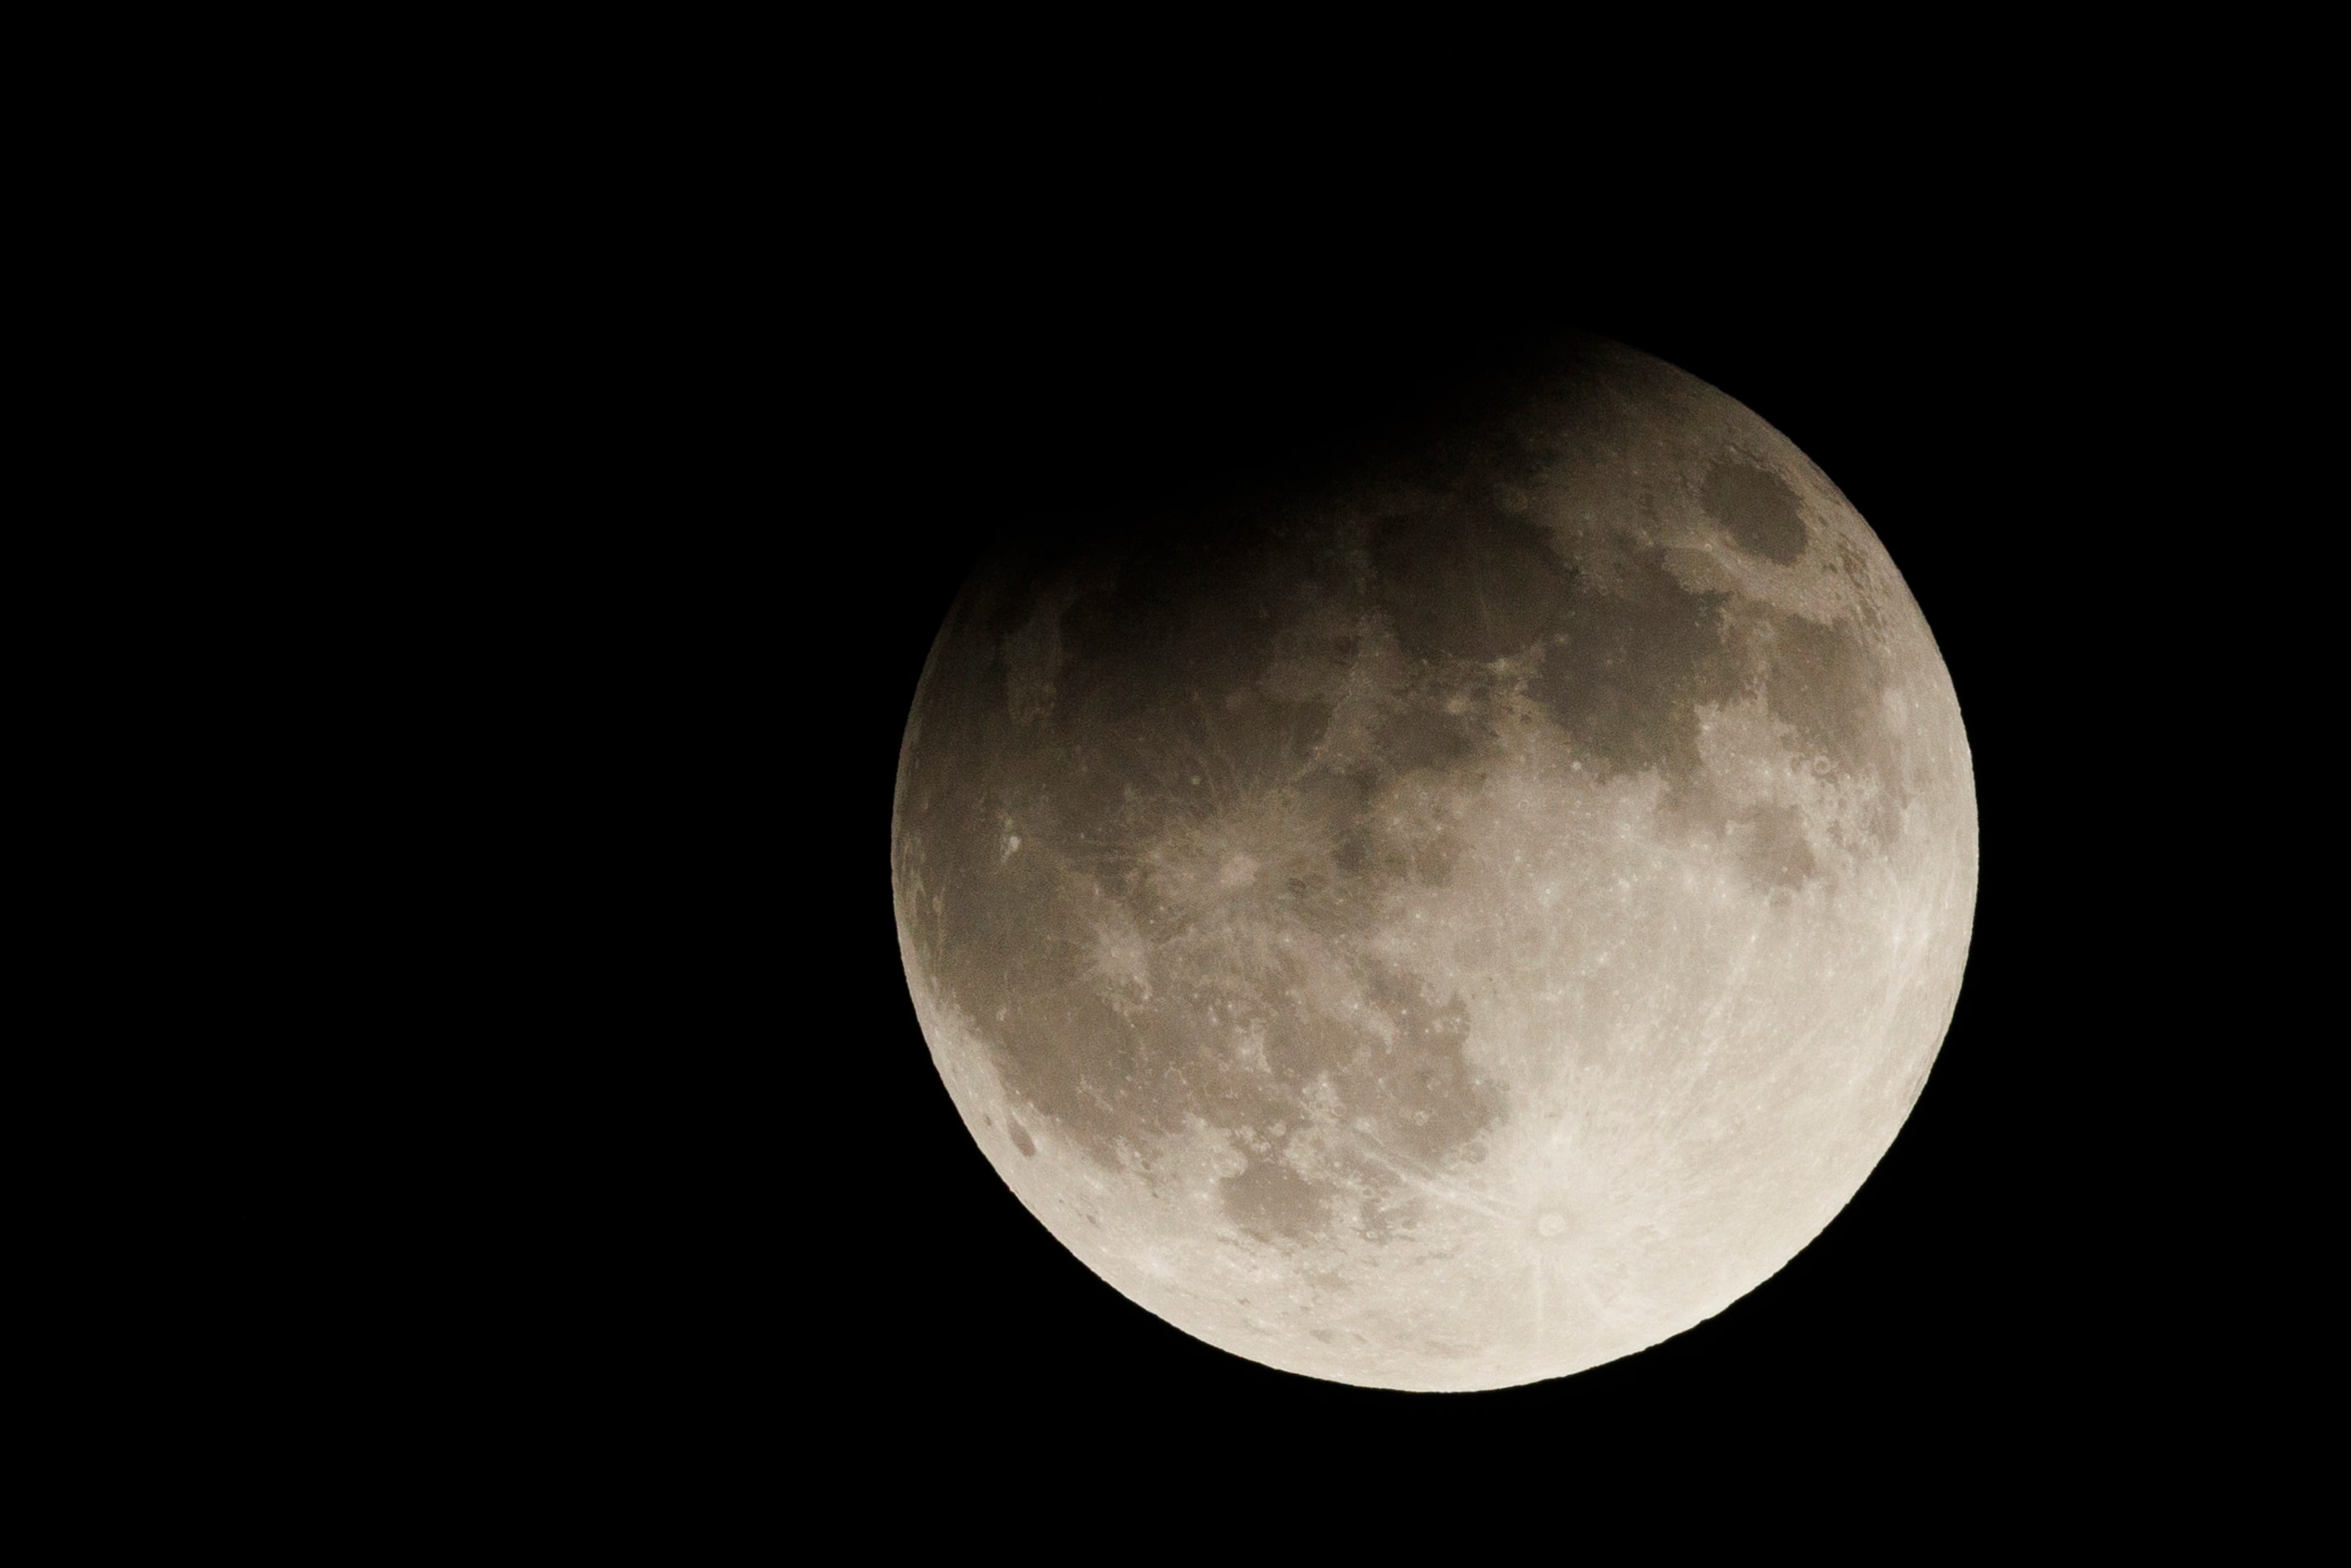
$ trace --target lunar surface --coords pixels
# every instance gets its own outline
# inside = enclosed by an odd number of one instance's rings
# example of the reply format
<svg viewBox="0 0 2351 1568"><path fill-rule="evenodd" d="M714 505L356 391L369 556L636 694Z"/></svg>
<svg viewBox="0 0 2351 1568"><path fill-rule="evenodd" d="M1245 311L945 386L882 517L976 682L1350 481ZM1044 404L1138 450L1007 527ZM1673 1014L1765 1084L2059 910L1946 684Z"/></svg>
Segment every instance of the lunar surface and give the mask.
<svg viewBox="0 0 2351 1568"><path fill-rule="evenodd" d="M1339 471L1284 478L1176 515L1109 497L1099 530L1003 544L973 573L935 639L904 734L893 820L893 884L904 972L937 1069L975 1139L1025 1206L1085 1263L1143 1308L1234 1355L1322 1379L1410 1390L1474 1390L1560 1376L1637 1351L1708 1319L1774 1272L1831 1221L1884 1154L1920 1092L1951 1017L1968 946L1978 864L1970 757L1951 682L1919 610L1875 535L1829 480L1750 410L1679 370L1626 348L1587 340L1485 403Z"/></svg>

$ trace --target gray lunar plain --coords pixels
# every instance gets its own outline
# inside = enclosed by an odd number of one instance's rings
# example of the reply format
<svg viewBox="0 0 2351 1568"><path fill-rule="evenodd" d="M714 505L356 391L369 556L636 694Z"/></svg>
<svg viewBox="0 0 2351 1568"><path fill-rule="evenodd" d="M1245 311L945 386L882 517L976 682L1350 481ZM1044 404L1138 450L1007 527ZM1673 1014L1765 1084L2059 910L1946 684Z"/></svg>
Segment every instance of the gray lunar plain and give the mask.
<svg viewBox="0 0 2351 1568"><path fill-rule="evenodd" d="M936 1066L974 1138L1027 1208L1092 1270L1152 1314L1234 1355L1322 1379L1408 1390L1477 1390L1563 1376L1642 1349L1714 1315L1776 1271L1829 1223L1883 1156L1920 1092L1954 1010L1977 889L1977 821L1969 750L1951 682L1918 608L1873 532L1821 472L1747 408L1652 357L1586 340L1473 421L1443 423L1340 475L1272 484L1190 514L1001 548L972 575L935 642L904 734L891 859L904 968Z"/></svg>

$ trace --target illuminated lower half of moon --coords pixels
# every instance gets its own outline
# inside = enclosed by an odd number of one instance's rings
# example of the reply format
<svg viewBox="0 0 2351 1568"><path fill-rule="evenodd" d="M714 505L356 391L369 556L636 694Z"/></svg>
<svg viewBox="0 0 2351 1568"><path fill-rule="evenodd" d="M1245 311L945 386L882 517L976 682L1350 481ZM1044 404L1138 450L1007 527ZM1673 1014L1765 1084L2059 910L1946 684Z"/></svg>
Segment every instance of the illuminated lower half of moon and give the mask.
<svg viewBox="0 0 2351 1568"><path fill-rule="evenodd" d="M1886 1149L1920 1091L1952 1015L1976 892L1976 816L1968 749L1950 681L1918 609L1871 530L1802 454L1742 406L1667 366L1614 345L1587 344L1484 421L1329 480L1243 499L1175 524L1006 546L974 574L936 640L904 736L893 823L893 882L907 980L938 1070L978 1146L1033 1215L1127 1298L1215 1346L1305 1376L1399 1389L1474 1390L1559 1376L1642 1349L1713 1315L1782 1266L1834 1218Z"/></svg>

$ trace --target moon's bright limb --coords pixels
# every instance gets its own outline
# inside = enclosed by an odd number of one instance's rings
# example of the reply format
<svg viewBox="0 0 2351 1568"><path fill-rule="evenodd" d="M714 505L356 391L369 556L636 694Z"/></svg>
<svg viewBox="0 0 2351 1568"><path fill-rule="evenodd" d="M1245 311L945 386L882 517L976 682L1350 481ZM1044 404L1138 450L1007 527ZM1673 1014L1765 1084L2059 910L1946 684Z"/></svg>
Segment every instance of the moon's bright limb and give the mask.
<svg viewBox="0 0 2351 1568"><path fill-rule="evenodd" d="M1754 413L1670 366L1613 344L1589 344L1489 422L1437 432L1393 462L1163 526L997 555L966 585L933 649L904 738L893 819L893 874L904 970L935 1064L975 1138L1031 1212L1121 1293L1194 1335L1258 1362L1347 1383L1414 1389L1489 1388L1568 1374L1652 1345L1715 1314L1780 1268L1841 1210L1889 1145L1921 1088L1953 1012L1974 908L1977 824L1968 748L1950 680L1918 609L1875 535L1832 483Z"/></svg>

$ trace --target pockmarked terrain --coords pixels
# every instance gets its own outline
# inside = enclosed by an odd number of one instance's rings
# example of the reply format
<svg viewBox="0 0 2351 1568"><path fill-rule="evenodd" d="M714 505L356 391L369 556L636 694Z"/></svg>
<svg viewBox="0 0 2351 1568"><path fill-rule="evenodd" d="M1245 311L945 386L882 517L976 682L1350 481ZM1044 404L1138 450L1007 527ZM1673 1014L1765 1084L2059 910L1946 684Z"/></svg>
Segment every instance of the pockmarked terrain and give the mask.
<svg viewBox="0 0 2351 1568"><path fill-rule="evenodd" d="M1478 1389L1558 1376L1641 1349L1719 1312L1799 1251L1847 1202L1898 1132L1942 1043L1960 981L1975 897L1977 824L1968 748L1952 685L1920 612L1876 537L1834 485L1781 435L1733 400L1649 356L1588 340L1476 420L1444 421L1357 466L1137 523L1108 501L1101 530L1007 542L973 574L935 643L904 735L891 857L904 971L938 1070L976 1140L1026 1206L1087 1264L1142 1307L1233 1354L1320 1378L1405 1389Z"/></svg>

